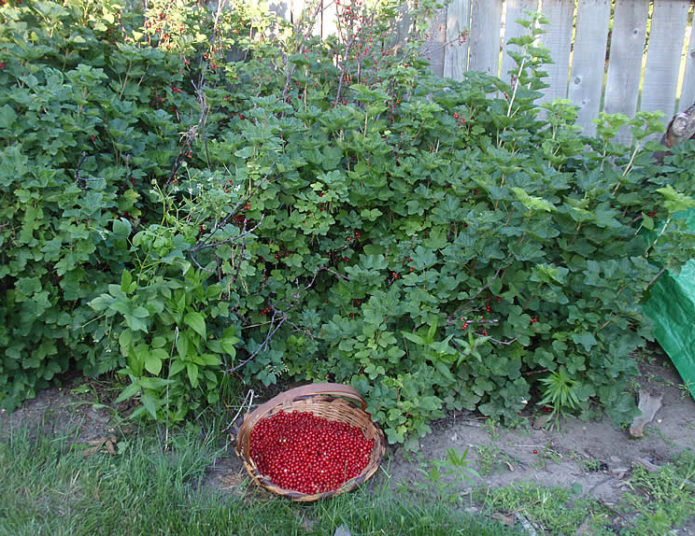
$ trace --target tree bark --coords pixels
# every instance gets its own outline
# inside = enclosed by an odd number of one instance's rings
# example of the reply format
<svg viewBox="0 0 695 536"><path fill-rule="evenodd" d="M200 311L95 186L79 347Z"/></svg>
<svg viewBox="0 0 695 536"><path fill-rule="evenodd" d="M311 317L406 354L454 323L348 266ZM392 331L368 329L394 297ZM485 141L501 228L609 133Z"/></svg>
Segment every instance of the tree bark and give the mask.
<svg viewBox="0 0 695 536"><path fill-rule="evenodd" d="M665 132L661 139L661 143L666 147L670 149L689 140L695 140L695 103L684 111L678 113L671 119ZM664 157L671 153L669 150L656 152L653 155L659 163L663 163Z"/></svg>
<svg viewBox="0 0 695 536"><path fill-rule="evenodd" d="M662 138L662 142L666 147L671 148L695 137L695 104L684 111L675 115L670 122L665 133Z"/></svg>

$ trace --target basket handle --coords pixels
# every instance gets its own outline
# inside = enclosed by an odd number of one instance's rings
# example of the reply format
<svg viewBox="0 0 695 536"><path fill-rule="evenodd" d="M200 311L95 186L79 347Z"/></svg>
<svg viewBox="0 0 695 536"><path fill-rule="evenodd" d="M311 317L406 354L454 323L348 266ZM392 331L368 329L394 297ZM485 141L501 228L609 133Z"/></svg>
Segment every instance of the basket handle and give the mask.
<svg viewBox="0 0 695 536"><path fill-rule="evenodd" d="M349 398L359 402L363 411L366 411L366 402L359 392L351 386L343 384L329 383L316 383L297 387L283 392L257 407L254 413L260 416L279 404L320 394L333 395Z"/></svg>

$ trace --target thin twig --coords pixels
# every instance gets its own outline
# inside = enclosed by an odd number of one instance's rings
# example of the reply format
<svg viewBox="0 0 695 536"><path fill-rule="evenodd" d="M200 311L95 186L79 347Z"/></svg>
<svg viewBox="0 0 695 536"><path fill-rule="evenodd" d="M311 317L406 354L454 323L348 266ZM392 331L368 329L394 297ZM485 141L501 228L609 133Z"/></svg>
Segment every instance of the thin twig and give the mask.
<svg viewBox="0 0 695 536"><path fill-rule="evenodd" d="M497 344L506 345L510 345L517 341L521 335L517 335L517 336L510 340L506 341L499 340L492 337L489 337L489 341Z"/></svg>
<svg viewBox="0 0 695 536"><path fill-rule="evenodd" d="M344 280L349 281L350 281L350 278L331 269L327 267L324 267L320 270L326 271Z"/></svg>
<svg viewBox="0 0 695 536"><path fill-rule="evenodd" d="M254 389L249 389L243 400L239 409L228 425L223 431L226 431L233 427L234 424L240 415L246 405L249 410L253 406L253 402L255 395Z"/></svg>
<svg viewBox="0 0 695 536"><path fill-rule="evenodd" d="M75 181L78 185L79 186L83 188L86 188L86 183L82 186L80 186L80 182L86 182L81 177L81 167L86 159L87 154L86 152L82 152L82 153L76 167L75 174Z"/></svg>
<svg viewBox="0 0 695 536"><path fill-rule="evenodd" d="M651 287L654 282L660 277L667 268L668 267L664 266L659 271L649 282L647 286L647 287Z"/></svg>
<svg viewBox="0 0 695 536"><path fill-rule="evenodd" d="M602 498L597 498L597 502L607 509L613 513L617 515L625 521L631 524L630 520L624 515L620 512L616 510L611 506L605 502Z"/></svg>
<svg viewBox="0 0 695 536"><path fill-rule="evenodd" d="M256 350L245 359L233 367L226 370L223 372L230 374L240 369L256 357L260 352L265 350L274 335L284 323L287 319L287 315L283 312L277 310L273 315L270 328L264 340L256 349ZM280 312L282 317L279 321L278 324L274 326L276 312Z"/></svg>
<svg viewBox="0 0 695 536"><path fill-rule="evenodd" d="M269 303L269 307L273 311L273 315L270 320L268 332L264 340L256 349L256 350L245 359L236 365L223 372L230 374L238 370L251 361L262 351L266 349L274 335L285 322L302 332L306 334L313 339L312 334L300 328L295 324L289 320L288 312L295 308L301 302L300 298L302 293L311 288L315 283L318 273L321 269L315 271L309 283L302 288L299 288L292 296L296 301L288 305L286 309L282 310L277 308L276 304ZM326 270L340 277L344 277L337 273L330 270ZM278 324L275 323L279 317ZM299 287L298 281L296 281L297 286Z"/></svg>
<svg viewBox="0 0 695 536"><path fill-rule="evenodd" d="M264 218L262 214L260 220L251 228L247 230L236 236L226 239L215 242L200 243L195 246L191 248L186 250L190 254L198 252L204 250L204 249L215 248L222 245L240 240L253 233L261 224Z"/></svg>

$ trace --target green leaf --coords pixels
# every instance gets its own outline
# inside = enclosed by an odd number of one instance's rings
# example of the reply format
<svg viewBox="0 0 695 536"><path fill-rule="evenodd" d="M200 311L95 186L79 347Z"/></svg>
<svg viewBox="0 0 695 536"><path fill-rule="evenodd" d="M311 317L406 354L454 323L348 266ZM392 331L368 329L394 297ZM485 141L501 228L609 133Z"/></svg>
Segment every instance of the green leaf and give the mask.
<svg viewBox="0 0 695 536"><path fill-rule="evenodd" d="M114 297L108 294L102 294L98 297L89 302L90 307L96 311L99 312L103 311L109 308L113 303L115 299Z"/></svg>
<svg viewBox="0 0 695 536"><path fill-rule="evenodd" d="M577 344L581 344L588 353L593 346L597 345L597 341L593 334L589 332L584 332L580 334L575 333L571 335L572 340Z"/></svg>
<svg viewBox="0 0 695 536"><path fill-rule="evenodd" d="M124 293L128 294L131 290L130 289L132 281L132 277L131 273L127 270L124 270L122 274L121 283L121 289Z"/></svg>
<svg viewBox="0 0 695 536"><path fill-rule="evenodd" d="M671 214L685 210L689 208L695 207L695 199L677 191L669 184L666 186L655 190L665 198L664 206Z"/></svg>
<svg viewBox="0 0 695 536"><path fill-rule="evenodd" d="M150 345L154 348L161 348L165 346L167 341L165 337L161 336L156 336L152 338Z"/></svg>
<svg viewBox="0 0 695 536"><path fill-rule="evenodd" d="M123 218L113 220L113 232L117 238L126 239L129 237L132 231L132 226L129 220Z"/></svg>
<svg viewBox="0 0 695 536"><path fill-rule="evenodd" d="M205 338L206 334L206 330L205 319L203 315L198 312L192 311L187 313L184 317L184 323L193 329L197 333L202 337Z"/></svg>
<svg viewBox="0 0 695 536"><path fill-rule="evenodd" d="M548 201L540 197L529 195L523 188L513 187L511 189L518 199L525 207L531 211L542 211L551 212L556 210L555 206Z"/></svg>
<svg viewBox="0 0 695 536"><path fill-rule="evenodd" d="M9 105L5 104L0 109L0 129L10 129L15 121L17 117L17 115L14 111Z"/></svg>
<svg viewBox="0 0 695 536"><path fill-rule="evenodd" d="M220 340L220 344L222 349L225 353L231 357L235 357L236 353L235 345L239 342L239 338L231 337L229 338L225 338Z"/></svg>
<svg viewBox="0 0 695 536"><path fill-rule="evenodd" d="M207 366L217 366L221 364L221 359L219 356L212 354L202 354L199 359L200 359L202 365Z"/></svg>
<svg viewBox="0 0 695 536"><path fill-rule="evenodd" d="M442 361L436 360L433 364L437 371L447 380L451 382L457 381L455 377L452 373L448 365Z"/></svg>
<svg viewBox="0 0 695 536"><path fill-rule="evenodd" d="M161 372L162 366L162 362L168 358L166 351L160 348L161 349L155 349L149 352L145 357L144 366L147 371L156 376Z"/></svg>
<svg viewBox="0 0 695 536"><path fill-rule="evenodd" d="M117 398L116 397L115 403L119 403L124 401L134 396L140 392L141 388L138 382L134 382L129 385L123 389Z"/></svg>
<svg viewBox="0 0 695 536"><path fill-rule="evenodd" d="M189 352L190 346L190 342L188 337L185 332L180 332L176 341L176 347L179 357L184 360L187 358Z"/></svg>
<svg viewBox="0 0 695 536"><path fill-rule="evenodd" d="M654 228L654 220L649 216L645 214L642 214L642 226L646 229L652 231Z"/></svg>
<svg viewBox="0 0 695 536"><path fill-rule="evenodd" d="M133 333L130 329L126 328L121 333L119 336L119 345L123 354L127 356L128 349L133 341Z"/></svg>
<svg viewBox="0 0 695 536"><path fill-rule="evenodd" d="M169 371L169 376L174 376L181 372L181 371L185 369L186 365L184 361L177 359L173 361Z"/></svg>
<svg viewBox="0 0 695 536"><path fill-rule="evenodd" d="M234 154L234 156L239 157L237 158L247 159L254 155L254 147L249 145L237 150Z"/></svg>
<svg viewBox="0 0 695 536"><path fill-rule="evenodd" d="M187 363L186 367L189 380L191 384L194 388L198 386L198 374L199 370L197 365L193 363Z"/></svg>
<svg viewBox="0 0 695 536"><path fill-rule="evenodd" d="M157 419L157 411L155 402L153 398L148 393L143 393L141 397L141 401L143 406L150 416L155 420Z"/></svg>
<svg viewBox="0 0 695 536"><path fill-rule="evenodd" d="M420 336L415 333L406 332L402 332L402 335L407 339L419 345L425 345L427 342L424 338Z"/></svg>

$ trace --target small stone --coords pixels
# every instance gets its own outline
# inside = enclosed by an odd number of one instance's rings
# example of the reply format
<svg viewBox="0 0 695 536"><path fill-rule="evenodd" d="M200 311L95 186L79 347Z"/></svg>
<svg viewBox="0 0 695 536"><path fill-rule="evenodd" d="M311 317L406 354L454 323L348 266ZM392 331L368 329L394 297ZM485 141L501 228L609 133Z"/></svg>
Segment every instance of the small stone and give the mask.
<svg viewBox="0 0 695 536"><path fill-rule="evenodd" d="M350 530L344 525L340 525L336 530L333 536L352 536Z"/></svg>
<svg viewBox="0 0 695 536"><path fill-rule="evenodd" d="M653 464L652 462L647 459L643 457L636 459L636 462L644 467L648 472L653 473L657 472L662 468L657 465Z"/></svg>
<svg viewBox="0 0 695 536"><path fill-rule="evenodd" d="M617 478L618 479L623 479L630 469L626 467L616 467L611 469L611 474Z"/></svg>
<svg viewBox="0 0 695 536"><path fill-rule="evenodd" d="M630 435L631 436L636 438L644 436L644 427L654 419L655 413L662 407L663 394L653 395L645 389L640 389L639 396L638 408L642 413L634 419L629 431Z"/></svg>

